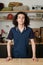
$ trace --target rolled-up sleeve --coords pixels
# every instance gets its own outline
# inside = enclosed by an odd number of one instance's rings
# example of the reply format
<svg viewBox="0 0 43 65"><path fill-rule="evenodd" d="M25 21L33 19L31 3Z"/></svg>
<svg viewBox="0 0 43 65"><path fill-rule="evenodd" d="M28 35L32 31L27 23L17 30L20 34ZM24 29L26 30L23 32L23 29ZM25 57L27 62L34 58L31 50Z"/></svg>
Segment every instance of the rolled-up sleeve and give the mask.
<svg viewBox="0 0 43 65"><path fill-rule="evenodd" d="M7 39L12 40L13 38L13 33L11 28L7 37Z"/></svg>
<svg viewBox="0 0 43 65"><path fill-rule="evenodd" d="M35 37L33 30L31 28L30 32L29 39L34 39Z"/></svg>

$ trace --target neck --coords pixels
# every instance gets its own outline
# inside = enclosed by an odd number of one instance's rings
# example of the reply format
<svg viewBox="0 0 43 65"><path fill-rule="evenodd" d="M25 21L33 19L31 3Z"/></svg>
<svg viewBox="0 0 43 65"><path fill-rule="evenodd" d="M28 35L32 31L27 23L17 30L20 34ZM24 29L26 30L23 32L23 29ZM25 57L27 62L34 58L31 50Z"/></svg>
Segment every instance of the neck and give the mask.
<svg viewBox="0 0 43 65"><path fill-rule="evenodd" d="M20 29L24 28L24 25L18 25L19 30Z"/></svg>

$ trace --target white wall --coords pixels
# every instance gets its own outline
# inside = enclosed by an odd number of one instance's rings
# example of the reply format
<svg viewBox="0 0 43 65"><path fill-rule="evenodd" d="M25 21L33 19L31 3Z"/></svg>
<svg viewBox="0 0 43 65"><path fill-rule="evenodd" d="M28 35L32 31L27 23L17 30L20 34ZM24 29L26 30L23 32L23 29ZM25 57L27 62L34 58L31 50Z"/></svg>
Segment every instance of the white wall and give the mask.
<svg viewBox="0 0 43 65"><path fill-rule="evenodd" d="M43 27L43 21L30 21L30 27L33 28L38 28Z"/></svg>

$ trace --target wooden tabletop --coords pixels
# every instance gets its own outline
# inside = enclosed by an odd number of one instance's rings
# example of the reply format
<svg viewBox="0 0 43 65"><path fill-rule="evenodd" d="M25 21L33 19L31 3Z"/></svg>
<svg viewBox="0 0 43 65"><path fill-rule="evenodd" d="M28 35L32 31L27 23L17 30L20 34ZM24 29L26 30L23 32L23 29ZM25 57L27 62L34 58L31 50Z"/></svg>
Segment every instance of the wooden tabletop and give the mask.
<svg viewBox="0 0 43 65"><path fill-rule="evenodd" d="M16 58L9 61L6 61L6 57L4 60L4 58L0 58L0 65L43 65L43 58L38 58L38 61L34 61L30 58L26 58L24 59L22 58L23 59L18 58L20 59Z"/></svg>

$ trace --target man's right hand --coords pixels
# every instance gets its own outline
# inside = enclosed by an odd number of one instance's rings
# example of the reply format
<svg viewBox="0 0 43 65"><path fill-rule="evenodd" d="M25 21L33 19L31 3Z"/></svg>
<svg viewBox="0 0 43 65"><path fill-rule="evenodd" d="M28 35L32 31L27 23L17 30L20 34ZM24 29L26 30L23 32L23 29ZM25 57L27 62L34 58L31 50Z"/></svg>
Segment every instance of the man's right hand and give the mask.
<svg viewBox="0 0 43 65"><path fill-rule="evenodd" d="M8 61L12 60L12 57L7 57L6 61Z"/></svg>

